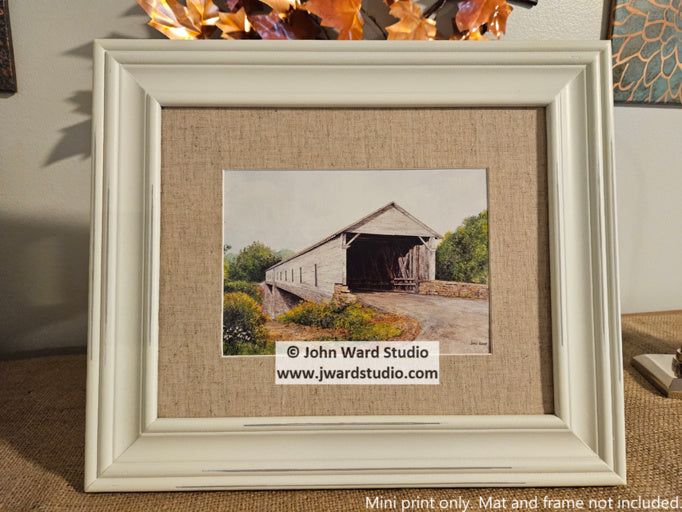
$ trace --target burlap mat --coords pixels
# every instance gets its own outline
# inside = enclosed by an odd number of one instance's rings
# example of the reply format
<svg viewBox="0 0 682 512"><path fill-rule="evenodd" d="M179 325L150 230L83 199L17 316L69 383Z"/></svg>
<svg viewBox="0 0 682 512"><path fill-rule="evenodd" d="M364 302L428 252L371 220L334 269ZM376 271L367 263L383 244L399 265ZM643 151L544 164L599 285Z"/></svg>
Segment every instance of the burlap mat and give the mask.
<svg viewBox="0 0 682 512"><path fill-rule="evenodd" d="M541 506L542 498L585 500L585 511L590 499L613 500L611 510L618 510L616 499L626 498L631 500L675 497L682 494L682 401L665 399L633 369L629 362L632 356L642 353L671 353L682 344L682 312L623 316L628 477L627 487L600 488L502 489L399 489L311 491L277 491L110 494L83 494L83 458L85 379L85 357L81 355L55 356L0 362L0 511L33 511L189 511L193 510L246 511L370 511L365 498L382 497L396 500L399 511L402 499L434 499L435 507L424 506L408 510L440 510L439 501L461 498L471 500L469 510L481 510L478 497L506 498L506 510L512 510L512 499L540 497L540 506L533 510L576 510L567 507L549 508ZM636 502L629 510L646 510ZM607 501L603 501L601 510L609 510ZM461 510L453 507L443 510Z"/></svg>
<svg viewBox="0 0 682 512"><path fill-rule="evenodd" d="M208 417L341 415L470 414L540 414L553 412L551 325L545 108L391 108L387 109L273 108L164 108L162 112L161 222L159 260L159 380L158 413L160 417ZM490 240L489 266L494 283L489 301L491 354L483 358L441 358L439 386L281 386L273 383L274 360L266 358L217 358L216 347L221 337L222 261L219 251L223 243L223 169L319 169L462 169L487 167Z"/></svg>

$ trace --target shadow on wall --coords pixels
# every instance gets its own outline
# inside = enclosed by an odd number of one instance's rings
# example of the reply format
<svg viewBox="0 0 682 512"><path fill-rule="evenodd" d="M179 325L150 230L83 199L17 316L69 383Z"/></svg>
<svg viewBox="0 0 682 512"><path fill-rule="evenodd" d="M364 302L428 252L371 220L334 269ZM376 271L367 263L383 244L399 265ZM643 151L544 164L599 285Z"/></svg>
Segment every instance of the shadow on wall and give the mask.
<svg viewBox="0 0 682 512"><path fill-rule="evenodd" d="M79 156L83 159L89 158L91 154L91 142L92 124L91 120L92 110L92 90L79 90L65 101L73 106L72 112L86 116L83 121L60 129L61 138L50 153L44 164L47 166L74 156ZM63 55L92 61L93 42L88 43L74 47L66 51ZM122 17L139 16L141 20L147 20L146 16L139 6L134 5L120 16ZM156 39L166 38L152 27L146 26L149 39ZM112 32L101 37L105 39L130 39L130 37L117 32Z"/></svg>
<svg viewBox="0 0 682 512"><path fill-rule="evenodd" d="M91 130L92 92L89 90L83 90L75 92L66 102L74 105L73 112L86 115L87 119L73 125L60 129L61 137L57 144L50 153L45 163L46 166L74 156L81 156L82 159L88 159L91 154Z"/></svg>
<svg viewBox="0 0 682 512"><path fill-rule="evenodd" d="M0 213L0 231L3 239L0 248L0 307L2 318L0 322L0 355L5 356L25 352L49 351L66 347L84 347L86 343L87 320L89 250L89 229L87 225L77 226L9 217Z"/></svg>

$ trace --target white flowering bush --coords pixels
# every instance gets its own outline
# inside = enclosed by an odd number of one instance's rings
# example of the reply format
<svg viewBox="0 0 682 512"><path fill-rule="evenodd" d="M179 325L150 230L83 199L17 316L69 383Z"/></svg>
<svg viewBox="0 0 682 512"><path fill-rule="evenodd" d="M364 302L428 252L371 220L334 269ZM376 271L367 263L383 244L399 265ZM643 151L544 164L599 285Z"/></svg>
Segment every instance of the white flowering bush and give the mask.
<svg viewBox="0 0 682 512"><path fill-rule="evenodd" d="M234 292L224 294L223 307L223 355L238 355L266 353L268 346L268 334L264 326L266 320L261 308L255 300L243 292Z"/></svg>

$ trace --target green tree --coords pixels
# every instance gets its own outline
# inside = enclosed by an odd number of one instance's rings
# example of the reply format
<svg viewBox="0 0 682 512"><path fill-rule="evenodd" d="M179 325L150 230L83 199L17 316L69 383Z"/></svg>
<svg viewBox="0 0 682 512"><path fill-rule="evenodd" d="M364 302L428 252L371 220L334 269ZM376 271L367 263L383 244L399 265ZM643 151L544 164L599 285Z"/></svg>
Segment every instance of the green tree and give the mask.
<svg viewBox="0 0 682 512"><path fill-rule="evenodd" d="M260 242L254 242L241 250L234 259L230 262L228 272L228 277L230 281L239 281L260 282L265 280L265 270L281 260L274 251Z"/></svg>
<svg viewBox="0 0 682 512"><path fill-rule="evenodd" d="M235 256L233 253L229 252L232 247L231 245L225 244L223 247L223 258L224 262L228 263L233 260Z"/></svg>
<svg viewBox="0 0 682 512"><path fill-rule="evenodd" d="M278 251L275 254L283 260L286 259L295 254L295 251L288 249L282 249Z"/></svg>
<svg viewBox="0 0 682 512"><path fill-rule="evenodd" d="M488 213L486 209L478 215L469 217L456 229L454 233L448 232L436 251L436 278L442 280L488 284Z"/></svg>

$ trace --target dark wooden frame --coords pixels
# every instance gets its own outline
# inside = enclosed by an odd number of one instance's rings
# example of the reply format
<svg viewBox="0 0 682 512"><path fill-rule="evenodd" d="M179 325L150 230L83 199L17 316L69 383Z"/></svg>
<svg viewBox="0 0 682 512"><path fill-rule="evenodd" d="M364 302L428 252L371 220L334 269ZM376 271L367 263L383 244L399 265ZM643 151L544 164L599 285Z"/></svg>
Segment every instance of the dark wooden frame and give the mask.
<svg viewBox="0 0 682 512"><path fill-rule="evenodd" d="M0 0L0 91L5 92L17 92L17 84L11 33L10 24L8 0Z"/></svg>

